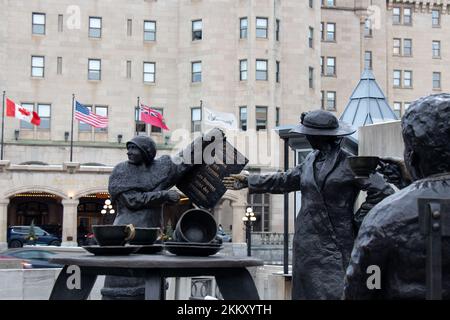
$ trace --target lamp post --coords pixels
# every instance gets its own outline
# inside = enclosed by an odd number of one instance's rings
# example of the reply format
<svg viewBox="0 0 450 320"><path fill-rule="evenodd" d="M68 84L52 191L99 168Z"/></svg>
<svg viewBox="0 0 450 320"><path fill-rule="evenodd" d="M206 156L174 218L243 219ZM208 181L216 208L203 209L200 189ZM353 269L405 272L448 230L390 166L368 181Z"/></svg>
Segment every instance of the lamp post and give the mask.
<svg viewBox="0 0 450 320"><path fill-rule="evenodd" d="M116 213L111 204L111 200L110 199L106 199L102 211L101 209L101 214L104 215L107 213L112 214Z"/></svg>
<svg viewBox="0 0 450 320"><path fill-rule="evenodd" d="M244 223L246 232L247 252L247 256L251 256L251 230L253 222L256 221L256 218L253 211L251 207L247 207L245 215L242 219Z"/></svg>

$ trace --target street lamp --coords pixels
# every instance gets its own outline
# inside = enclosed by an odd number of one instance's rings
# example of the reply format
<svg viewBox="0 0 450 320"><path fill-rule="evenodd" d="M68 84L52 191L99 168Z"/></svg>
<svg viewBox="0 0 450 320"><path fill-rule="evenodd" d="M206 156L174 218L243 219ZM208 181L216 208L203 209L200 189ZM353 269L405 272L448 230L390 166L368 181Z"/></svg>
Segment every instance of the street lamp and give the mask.
<svg viewBox="0 0 450 320"><path fill-rule="evenodd" d="M115 209L114 211L112 204L111 206L111 201L110 199L106 199L102 211L101 209L101 214L107 214L105 213L113 214L115 213Z"/></svg>
<svg viewBox="0 0 450 320"><path fill-rule="evenodd" d="M254 213L251 207L248 207L246 210L245 216L241 218L244 223L246 231L247 251L247 256L251 256L251 230L253 222L257 220Z"/></svg>

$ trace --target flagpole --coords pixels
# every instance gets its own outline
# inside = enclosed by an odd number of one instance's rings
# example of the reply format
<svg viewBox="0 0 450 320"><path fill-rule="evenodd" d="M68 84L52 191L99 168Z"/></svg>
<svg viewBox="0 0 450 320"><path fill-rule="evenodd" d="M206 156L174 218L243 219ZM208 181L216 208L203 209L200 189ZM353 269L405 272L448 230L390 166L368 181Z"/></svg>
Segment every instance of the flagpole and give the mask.
<svg viewBox="0 0 450 320"><path fill-rule="evenodd" d="M138 135L137 124L139 120L140 114L139 109L140 111L140 98L138 95L137 100L137 105L135 109L135 130L136 136Z"/></svg>
<svg viewBox="0 0 450 320"><path fill-rule="evenodd" d="M70 151L70 162L74 161L73 160L73 135L74 117L74 108L75 94L72 94L72 109L71 130L71 134Z"/></svg>
<svg viewBox="0 0 450 320"><path fill-rule="evenodd" d="M3 156L4 140L4 130L5 108L5 97L6 93L7 92L3 91L2 102L2 124L1 141L1 147L0 156L0 160L3 160Z"/></svg>
<svg viewBox="0 0 450 320"><path fill-rule="evenodd" d="M203 102L204 101L200 100L200 104L201 120L200 126L201 128L202 133L203 131L203 124L204 118L203 120L204 115L203 110Z"/></svg>

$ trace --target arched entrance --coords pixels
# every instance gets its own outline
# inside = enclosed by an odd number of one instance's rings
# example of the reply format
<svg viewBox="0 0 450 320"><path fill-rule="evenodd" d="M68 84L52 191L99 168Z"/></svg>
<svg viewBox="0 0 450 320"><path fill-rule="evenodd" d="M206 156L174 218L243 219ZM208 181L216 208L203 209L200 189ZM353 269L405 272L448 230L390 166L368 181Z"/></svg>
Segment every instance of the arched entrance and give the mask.
<svg viewBox="0 0 450 320"><path fill-rule="evenodd" d="M7 226L29 226L33 222L35 226L38 226L50 233L60 238L62 234L63 212L62 198L59 196L48 192L35 190L34 190L14 194L10 198L7 211Z"/></svg>
<svg viewBox="0 0 450 320"><path fill-rule="evenodd" d="M92 225L102 225L113 224L116 215L115 212L115 208L112 204L108 207L104 208L106 199L108 201L110 197L108 192L99 192L95 193L90 193L79 198L79 203L77 207L77 237L79 245L86 245L92 232ZM103 209L107 212L102 213Z"/></svg>

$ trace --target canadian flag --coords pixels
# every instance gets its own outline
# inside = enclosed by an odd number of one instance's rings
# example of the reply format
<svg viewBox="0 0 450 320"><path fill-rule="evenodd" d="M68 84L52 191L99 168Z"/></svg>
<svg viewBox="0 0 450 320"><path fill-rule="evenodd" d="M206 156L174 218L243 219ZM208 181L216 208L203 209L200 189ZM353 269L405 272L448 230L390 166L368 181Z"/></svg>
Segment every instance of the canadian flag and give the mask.
<svg viewBox="0 0 450 320"><path fill-rule="evenodd" d="M15 103L11 100L7 98L6 101L7 107L7 111L6 115L10 117L14 117L28 122L38 126L40 125L40 118L36 112L28 110L20 105Z"/></svg>

